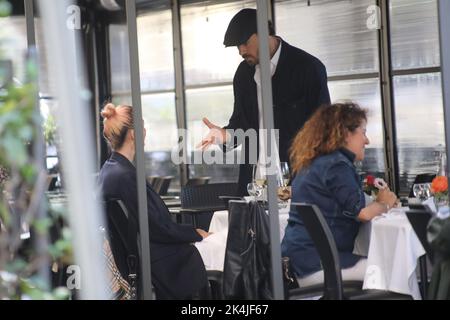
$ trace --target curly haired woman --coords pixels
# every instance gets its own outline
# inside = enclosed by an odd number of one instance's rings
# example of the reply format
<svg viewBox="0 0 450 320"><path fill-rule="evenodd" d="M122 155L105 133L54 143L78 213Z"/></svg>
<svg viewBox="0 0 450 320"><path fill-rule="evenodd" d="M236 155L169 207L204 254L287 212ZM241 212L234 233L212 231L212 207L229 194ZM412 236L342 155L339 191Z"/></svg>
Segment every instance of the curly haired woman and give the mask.
<svg viewBox="0 0 450 320"><path fill-rule="evenodd" d="M397 198L388 188L380 191L376 201L366 206L360 179L353 162L364 160L365 145L369 144L369 140L366 135L367 112L354 103L341 103L319 108L297 135L292 144L290 156L293 171L296 175L292 184L292 201L314 204L319 207L327 222L335 239L339 255L343 280L362 280L364 277L366 260L352 253L355 241L361 222L368 221L374 217L388 211L396 202ZM301 286L306 286L323 282L323 273L318 254L312 241L299 215L294 209L289 212L289 218L282 244L282 255L290 258L291 264Z"/></svg>

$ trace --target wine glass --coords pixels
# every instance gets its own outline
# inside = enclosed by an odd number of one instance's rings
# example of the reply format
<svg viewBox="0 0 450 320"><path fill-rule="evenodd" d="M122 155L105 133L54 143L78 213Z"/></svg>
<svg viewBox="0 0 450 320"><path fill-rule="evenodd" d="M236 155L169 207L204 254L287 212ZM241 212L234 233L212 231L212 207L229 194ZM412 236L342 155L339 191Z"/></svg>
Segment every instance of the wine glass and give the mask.
<svg viewBox="0 0 450 320"><path fill-rule="evenodd" d="M257 185L256 183L252 182L247 184L247 190L249 195L254 197L255 202L256 200L256 198L258 198L261 196L262 192L262 188Z"/></svg>
<svg viewBox="0 0 450 320"><path fill-rule="evenodd" d="M255 199L256 201L256 197L260 198L265 199L265 195L264 190L266 190L267 184L266 168L261 164L259 163L254 165L253 164L253 168L252 183L255 185L250 187L251 189L255 189L257 193Z"/></svg>
<svg viewBox="0 0 450 320"><path fill-rule="evenodd" d="M420 200L420 201L424 201L431 197L431 184L429 183L419 183L413 185L413 192L414 196Z"/></svg>
<svg viewBox="0 0 450 320"><path fill-rule="evenodd" d="M290 173L289 167L287 162L281 162L280 164L280 168L282 179L282 187L287 187L289 183L291 178Z"/></svg>
<svg viewBox="0 0 450 320"><path fill-rule="evenodd" d="M255 164L257 165L253 165L253 182L259 186L261 188L262 188L266 187L267 183L267 177L264 168L261 164Z"/></svg>
<svg viewBox="0 0 450 320"><path fill-rule="evenodd" d="M287 162L280 162L280 171L278 181L278 191L279 205L279 209L284 208L287 206L288 200L290 197L290 192L288 186L288 185L290 181L290 172L289 167Z"/></svg>

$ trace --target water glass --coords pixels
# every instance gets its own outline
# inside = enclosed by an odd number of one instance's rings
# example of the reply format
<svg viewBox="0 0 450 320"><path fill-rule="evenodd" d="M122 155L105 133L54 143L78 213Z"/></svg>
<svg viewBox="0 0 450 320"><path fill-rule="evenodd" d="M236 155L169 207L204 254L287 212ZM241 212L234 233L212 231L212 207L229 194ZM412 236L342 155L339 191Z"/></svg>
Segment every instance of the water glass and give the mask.
<svg viewBox="0 0 450 320"><path fill-rule="evenodd" d="M429 183L419 183L413 185L413 190L414 196L423 202L424 201L431 197L431 184Z"/></svg>
<svg viewBox="0 0 450 320"><path fill-rule="evenodd" d="M249 195L254 197L255 199L260 197L262 194L262 187L261 187L257 184L253 182L247 184L247 190Z"/></svg>
<svg viewBox="0 0 450 320"><path fill-rule="evenodd" d="M280 186L284 187L288 186L291 178L289 167L287 162L281 162L280 165L281 174L282 178L282 185Z"/></svg>

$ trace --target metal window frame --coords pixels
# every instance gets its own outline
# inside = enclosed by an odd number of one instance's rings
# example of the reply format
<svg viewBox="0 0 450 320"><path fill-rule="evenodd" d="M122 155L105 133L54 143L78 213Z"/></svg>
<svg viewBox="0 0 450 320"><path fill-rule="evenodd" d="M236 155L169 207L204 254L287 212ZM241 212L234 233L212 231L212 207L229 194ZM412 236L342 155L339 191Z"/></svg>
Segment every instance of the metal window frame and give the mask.
<svg viewBox="0 0 450 320"><path fill-rule="evenodd" d="M446 0L438 0L438 18L439 28L440 50L441 68L442 90L444 113L445 137L445 142L447 158L447 168L449 168L448 163L450 163L450 149L447 144L450 140L450 21L448 17L450 13L450 1Z"/></svg>
<svg viewBox="0 0 450 320"><path fill-rule="evenodd" d="M381 97L383 129L385 170L386 180L396 194L399 190L399 171L397 147L395 115L395 106L392 83L391 52L390 25L389 5L388 0L377 0L377 4L381 9L381 27L378 31L379 64L380 78L380 89Z"/></svg>
<svg viewBox="0 0 450 320"><path fill-rule="evenodd" d="M177 127L178 130L183 130L187 129L186 112L185 84L184 77L184 68L183 51L181 27L180 4L179 0L171 0L172 20L173 43L174 51L174 61L175 83L175 100ZM180 184L182 186L186 185L189 178L189 168L187 163L188 155L187 141L180 136L179 137L178 145L182 148L178 150L180 157L184 160L179 164Z"/></svg>

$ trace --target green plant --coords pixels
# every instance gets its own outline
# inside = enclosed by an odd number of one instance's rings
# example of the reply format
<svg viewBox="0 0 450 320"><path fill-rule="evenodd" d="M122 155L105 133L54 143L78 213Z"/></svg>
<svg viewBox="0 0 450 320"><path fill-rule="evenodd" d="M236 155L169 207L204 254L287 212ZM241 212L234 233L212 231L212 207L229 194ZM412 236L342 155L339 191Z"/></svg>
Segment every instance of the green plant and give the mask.
<svg viewBox="0 0 450 320"><path fill-rule="evenodd" d="M43 130L44 128L44 137L47 144L48 145L54 145L56 141L56 123L54 117L50 113L46 119L44 123Z"/></svg>
<svg viewBox="0 0 450 320"><path fill-rule="evenodd" d="M23 225L29 226L33 235L47 236L51 227L55 227L55 222L61 219L60 215L54 213L45 218L37 218L42 206L42 202L46 200L45 193L47 174L37 166L38 160L34 158L33 149L33 142L41 130L37 130L42 124L42 120L36 107L37 89L37 65L30 58L26 63L26 72L27 80L25 84L19 86L11 82L0 94L0 167L3 174L7 171L7 179L4 183L0 183L0 220L1 224L0 237L0 299L20 299L24 298L39 299L54 299L67 298L70 293L62 288L52 290L47 282L41 277L39 271L48 257L52 262L71 255L70 232L62 232L62 237L50 245L47 254L38 253L32 241L23 239ZM4 16L4 11L7 6L5 0L0 0L0 16ZM50 126L48 134L54 129Z"/></svg>

